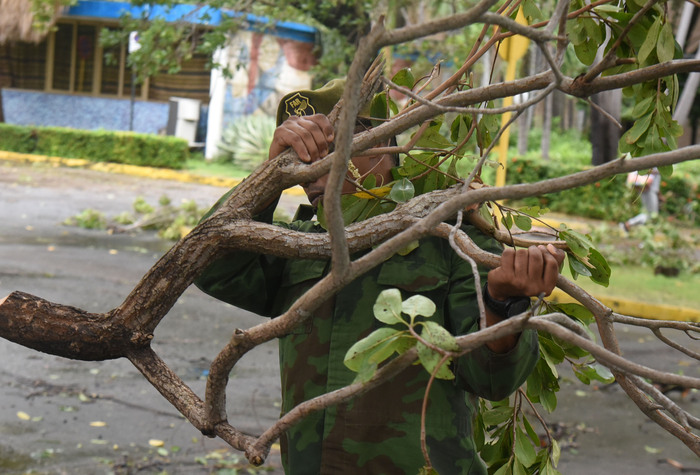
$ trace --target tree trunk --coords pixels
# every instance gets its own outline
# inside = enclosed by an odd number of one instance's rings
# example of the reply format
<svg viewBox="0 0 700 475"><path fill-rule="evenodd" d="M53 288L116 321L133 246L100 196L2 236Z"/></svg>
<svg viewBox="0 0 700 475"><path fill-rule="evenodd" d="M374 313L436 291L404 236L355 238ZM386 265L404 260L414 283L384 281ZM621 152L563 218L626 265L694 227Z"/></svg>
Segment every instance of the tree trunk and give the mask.
<svg viewBox="0 0 700 475"><path fill-rule="evenodd" d="M543 160L548 161L550 157L549 156L551 137L551 131L553 108L552 93L546 97L544 104L544 109L542 129L541 151Z"/></svg>
<svg viewBox="0 0 700 475"><path fill-rule="evenodd" d="M532 126L534 114L534 108L530 107L522 114L518 120L518 128L519 132L518 139L518 153L522 156L526 155L528 150L528 138L529 132ZM537 47L530 50L528 57L529 58L528 65L528 76L532 76L536 73L538 57L540 51Z"/></svg>
<svg viewBox="0 0 700 475"><path fill-rule="evenodd" d="M621 132L617 125L596 108L594 106L591 110L591 129L590 138L592 146L592 164L595 166L609 162L617 158L618 143L620 138ZM620 120L621 92L619 91L608 91L591 96L591 101L619 121Z"/></svg>

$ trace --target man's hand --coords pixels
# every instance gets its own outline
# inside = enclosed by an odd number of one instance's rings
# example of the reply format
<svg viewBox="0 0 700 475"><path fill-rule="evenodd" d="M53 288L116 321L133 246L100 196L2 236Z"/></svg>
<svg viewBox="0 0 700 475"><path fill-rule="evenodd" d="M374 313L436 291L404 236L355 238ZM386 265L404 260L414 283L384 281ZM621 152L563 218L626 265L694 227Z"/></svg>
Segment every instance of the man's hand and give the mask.
<svg viewBox="0 0 700 475"><path fill-rule="evenodd" d="M316 114L309 116L291 116L280 125L275 131L269 151L269 158L274 158L288 148L292 148L303 162L312 163L321 159L329 154L329 145L334 141L334 130L326 115L320 114Z"/></svg>
<svg viewBox="0 0 700 475"><path fill-rule="evenodd" d="M488 275L488 292L494 300L503 300L513 297L533 297L541 294L550 295L555 286L558 275L565 256L564 252L549 244L546 247L542 245L517 250L507 249L502 254L500 266L490 271Z"/></svg>
<svg viewBox="0 0 700 475"><path fill-rule="evenodd" d="M565 256L564 252L549 244L545 246L532 246L527 249L506 249L502 254L500 266L490 271L488 275L488 293L494 300L504 300L514 297L532 297L541 294L550 295L555 286L558 275ZM491 350L497 353L506 353L516 346L520 334L514 334L485 343ZM502 321L503 317L492 312L486 307L486 325L490 326Z"/></svg>

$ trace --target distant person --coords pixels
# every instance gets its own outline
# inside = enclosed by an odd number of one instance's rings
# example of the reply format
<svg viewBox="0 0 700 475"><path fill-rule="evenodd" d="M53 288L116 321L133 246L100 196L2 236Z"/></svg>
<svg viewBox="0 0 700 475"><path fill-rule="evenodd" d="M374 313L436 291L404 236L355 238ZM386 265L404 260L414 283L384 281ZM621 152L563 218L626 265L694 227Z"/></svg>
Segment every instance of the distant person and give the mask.
<svg viewBox="0 0 700 475"><path fill-rule="evenodd" d="M641 197L644 210L639 214L621 223L621 227L628 232L634 226L646 224L651 219L657 216L659 211L659 197L661 177L657 169L653 168L647 175L641 174L635 171L628 174L627 180L627 184L633 186L636 191L641 191Z"/></svg>

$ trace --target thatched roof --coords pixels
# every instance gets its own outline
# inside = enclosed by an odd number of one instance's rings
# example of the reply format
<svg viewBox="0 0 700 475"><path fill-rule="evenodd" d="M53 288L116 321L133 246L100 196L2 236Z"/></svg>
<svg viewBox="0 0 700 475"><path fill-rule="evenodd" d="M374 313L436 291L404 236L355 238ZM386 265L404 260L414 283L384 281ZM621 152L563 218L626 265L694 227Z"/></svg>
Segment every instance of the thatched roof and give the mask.
<svg viewBox="0 0 700 475"><path fill-rule="evenodd" d="M39 42L43 39L56 19L65 8L62 1L57 0L51 1L35 2L31 0L0 0L0 44L10 41ZM33 7L35 3L41 6L43 11L35 12Z"/></svg>

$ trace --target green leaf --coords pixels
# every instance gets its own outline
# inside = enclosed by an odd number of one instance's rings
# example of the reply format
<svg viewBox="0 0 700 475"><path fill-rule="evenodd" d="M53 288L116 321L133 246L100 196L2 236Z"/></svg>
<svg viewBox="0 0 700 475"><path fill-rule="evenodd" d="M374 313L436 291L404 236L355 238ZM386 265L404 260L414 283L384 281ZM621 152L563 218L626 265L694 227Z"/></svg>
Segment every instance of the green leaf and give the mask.
<svg viewBox="0 0 700 475"><path fill-rule="evenodd" d="M527 418L526 418L523 413L523 424L530 439L534 442L536 446L539 446L541 442L539 437L535 430L532 426Z"/></svg>
<svg viewBox="0 0 700 475"><path fill-rule="evenodd" d="M541 344L540 348L540 352L545 362L554 378L558 378L558 372L556 366L560 361L549 352L548 352L546 348Z"/></svg>
<svg viewBox="0 0 700 475"><path fill-rule="evenodd" d="M548 460L546 465L544 469L541 473L541 475L562 475L559 471L552 467L551 462Z"/></svg>
<svg viewBox="0 0 700 475"><path fill-rule="evenodd" d="M588 277L592 276L591 272L586 265L581 262L577 257L571 254L567 254L569 267L571 273L574 280L577 280L578 275L582 275Z"/></svg>
<svg viewBox="0 0 700 475"><path fill-rule="evenodd" d="M404 322L403 318L401 317L402 305L402 300L400 291L394 288L382 291L377 298L373 307L374 316L378 320L384 323L393 324Z"/></svg>
<svg viewBox="0 0 700 475"><path fill-rule="evenodd" d="M572 252L577 256L584 259L588 256L589 250L594 246L591 240L587 236L570 229L564 229L559 231L559 238L566 242L571 252Z"/></svg>
<svg viewBox="0 0 700 475"><path fill-rule="evenodd" d="M400 86L404 87L408 89L412 89L415 83L414 77L410 69L404 68L397 72L392 79L392 82Z"/></svg>
<svg viewBox="0 0 700 475"><path fill-rule="evenodd" d="M604 30L598 22L592 18L582 17L581 20L583 24L584 29L588 37L598 46L602 43L605 37Z"/></svg>
<svg viewBox="0 0 700 475"><path fill-rule="evenodd" d="M580 17L578 17L575 19L567 22L567 32L570 40L573 45L577 45L585 41L587 37L584 27Z"/></svg>
<svg viewBox="0 0 700 475"><path fill-rule="evenodd" d="M348 225L356 221L368 205L371 205L370 200L366 200L349 194L341 195L341 206L343 217L344 225ZM325 229L327 229L327 224L325 218L325 213L323 203L321 200L318 206L317 217L320 225Z"/></svg>
<svg viewBox="0 0 700 475"><path fill-rule="evenodd" d="M397 181L393 186L389 194L389 198L397 202L405 202L409 200L413 197L415 193L415 189L413 184L408 178L403 178Z"/></svg>
<svg viewBox="0 0 700 475"><path fill-rule="evenodd" d="M381 92L383 93L376 94L372 100L370 107L370 117L385 119L389 114L388 109L386 92ZM372 120L372 125L375 127L382 124L382 121L378 120Z"/></svg>
<svg viewBox="0 0 700 475"><path fill-rule="evenodd" d="M545 410L550 413L554 412L557 406L557 402L556 393L550 390L546 390L541 393L540 398L540 403Z"/></svg>
<svg viewBox="0 0 700 475"><path fill-rule="evenodd" d="M625 142L630 145L636 143L649 128L651 124L651 120L653 115L655 115L651 112L637 120L634 124L623 136Z"/></svg>
<svg viewBox="0 0 700 475"><path fill-rule="evenodd" d="M569 316L574 318L578 320L587 326L595 322L595 317L591 311L582 305L577 303L560 303L555 306L555 308Z"/></svg>
<svg viewBox="0 0 700 475"><path fill-rule="evenodd" d="M515 225L520 229L524 231L529 231L532 227L532 221L530 217L521 215L515 215L513 218Z"/></svg>
<svg viewBox="0 0 700 475"><path fill-rule="evenodd" d="M561 449L559 444L556 439L552 438L551 442L552 444L551 458L555 466L558 465L560 458L561 453Z"/></svg>
<svg viewBox="0 0 700 475"><path fill-rule="evenodd" d="M565 353L562 347L553 340L552 338L545 334L540 337L539 341L541 349L545 350L549 357L549 361L551 361L555 366L563 362L565 358ZM556 371L552 372L556 375Z"/></svg>
<svg viewBox="0 0 700 475"><path fill-rule="evenodd" d="M368 359L363 359L360 364L357 374L353 382L356 383L365 383L369 381L376 373L378 367L377 363L369 361Z"/></svg>
<svg viewBox="0 0 700 475"><path fill-rule="evenodd" d="M511 459L508 463L502 466L495 472L494 471L494 475L512 475L512 461Z"/></svg>
<svg viewBox="0 0 700 475"><path fill-rule="evenodd" d="M397 255L398 254L402 256L405 256L411 253L411 252L419 247L419 241L413 241L408 244L408 245L401 249L397 251Z"/></svg>
<svg viewBox="0 0 700 475"><path fill-rule="evenodd" d="M509 230L512 228L513 224L513 217L512 215L509 211L506 215L501 218L501 223Z"/></svg>
<svg viewBox="0 0 700 475"><path fill-rule="evenodd" d="M510 406L502 406L482 412L482 416L484 425L488 427L502 424L512 419L513 415L514 408Z"/></svg>
<svg viewBox="0 0 700 475"><path fill-rule="evenodd" d="M536 20L543 20L544 17L540 9L537 4L534 0L526 0L522 3L523 13L528 21L528 25L536 22Z"/></svg>
<svg viewBox="0 0 700 475"><path fill-rule="evenodd" d="M454 336L447 330L434 321L427 321L422 323L423 329L421 333L421 337L439 348L449 351L458 351L459 347Z"/></svg>
<svg viewBox="0 0 700 475"><path fill-rule="evenodd" d="M420 362L427 371L432 375L435 370L442 359L442 355L434 351L430 348L420 342L416 342L416 346ZM435 374L435 377L439 379L451 380L455 378L455 376L449 368L450 359L448 359Z"/></svg>
<svg viewBox="0 0 700 475"><path fill-rule="evenodd" d="M426 317L432 316L436 310L435 304L427 297L420 295L414 295L402 302L402 312L410 316L412 319L419 315Z"/></svg>
<svg viewBox="0 0 700 475"><path fill-rule="evenodd" d="M590 380L596 380L602 382L606 384L610 384L614 382L615 378L611 371L606 367L597 362L595 362L589 365L574 365L573 367L576 372L577 368L580 372Z"/></svg>
<svg viewBox="0 0 700 475"><path fill-rule="evenodd" d="M536 459L536 453L530 440L520 427L516 427L515 434L515 456L525 467L529 467L535 463Z"/></svg>
<svg viewBox="0 0 700 475"><path fill-rule="evenodd" d="M665 166L660 166L659 165L658 170L662 177L667 179L671 177L673 173L673 165L667 165Z"/></svg>
<svg viewBox="0 0 700 475"><path fill-rule="evenodd" d="M636 119L647 113L653 112L654 108L653 103L655 99L655 95L650 95L636 103L632 112L632 116Z"/></svg>
<svg viewBox="0 0 700 475"><path fill-rule="evenodd" d="M654 59L651 54L656 48L659 39L659 35L661 27L661 18L659 17L652 25L647 32L645 39L638 51L637 58L640 65L646 65L647 59L651 61Z"/></svg>
<svg viewBox="0 0 700 475"><path fill-rule="evenodd" d="M525 206L518 209L522 214L533 217L539 217L549 212L549 208L542 208L539 206Z"/></svg>
<svg viewBox="0 0 700 475"><path fill-rule="evenodd" d="M368 190L370 190L376 187L376 177L373 173L369 173L366 178L362 181L362 187Z"/></svg>
<svg viewBox="0 0 700 475"><path fill-rule="evenodd" d="M440 133L442 122L438 121L432 121L430 127L427 128L416 144L416 146L420 147L444 149L452 147L452 143Z"/></svg>
<svg viewBox="0 0 700 475"><path fill-rule="evenodd" d="M661 28L658 38L658 42L656 47L658 62L664 62L672 60L674 58L675 46L675 40L673 34L671 22L666 22Z"/></svg>
<svg viewBox="0 0 700 475"><path fill-rule="evenodd" d="M589 261L591 264L591 280L605 287L608 287L611 273L611 269L603 255L595 249L590 248Z"/></svg>
<svg viewBox="0 0 700 475"><path fill-rule="evenodd" d="M468 115L457 115L451 124L450 129L450 137L453 143L457 144L462 142L467 135L471 127L472 121L472 117Z"/></svg>
<svg viewBox="0 0 700 475"><path fill-rule="evenodd" d="M483 203L479 208L479 212L481 216L485 219L487 223L493 223L493 216L492 216L486 203Z"/></svg>
<svg viewBox="0 0 700 475"><path fill-rule="evenodd" d="M574 50L577 57L584 65L588 66L592 65L595 59L599 45L595 42L591 40L586 40L578 44L574 45Z"/></svg>
<svg viewBox="0 0 700 475"><path fill-rule="evenodd" d="M513 466L513 475L528 475L528 472L523 464L516 458L514 461Z"/></svg>
<svg viewBox="0 0 700 475"><path fill-rule="evenodd" d="M378 364L392 354L393 349L383 358L371 358L377 351L382 350L381 357L388 352L386 343L393 343L405 334L401 331L391 328L385 327L376 330L366 337L353 344L348 350L345 356L344 361L345 366L354 371L359 371L361 366L365 360Z"/></svg>

